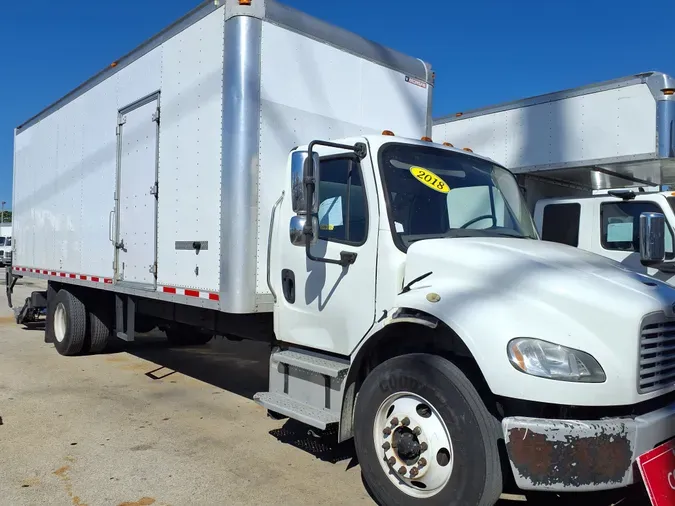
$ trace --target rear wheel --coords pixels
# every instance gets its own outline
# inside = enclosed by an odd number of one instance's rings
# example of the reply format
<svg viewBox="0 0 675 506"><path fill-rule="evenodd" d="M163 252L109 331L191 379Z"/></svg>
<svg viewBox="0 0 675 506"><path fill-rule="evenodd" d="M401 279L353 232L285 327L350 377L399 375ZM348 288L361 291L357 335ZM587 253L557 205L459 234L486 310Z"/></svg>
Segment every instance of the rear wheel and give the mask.
<svg viewBox="0 0 675 506"><path fill-rule="evenodd" d="M448 506L470 504L492 506L499 498L502 486L502 477L497 443L498 437L498 424L485 407L476 390L460 369L450 362L438 356L423 354L412 354L391 359L378 366L368 375L358 395L355 411L355 446L365 479L377 500L384 504L396 506L437 505Z"/></svg>
<svg viewBox="0 0 675 506"><path fill-rule="evenodd" d="M100 353L104 351L108 346L112 332L112 311L104 305L103 303L93 304L88 311L88 322L89 326L87 351L92 354Z"/></svg>
<svg viewBox="0 0 675 506"><path fill-rule="evenodd" d="M53 331L55 348L61 355L70 356L79 354L82 350L85 343L87 316L84 304L80 300L67 290L62 289L57 293L54 307L54 311L50 323Z"/></svg>

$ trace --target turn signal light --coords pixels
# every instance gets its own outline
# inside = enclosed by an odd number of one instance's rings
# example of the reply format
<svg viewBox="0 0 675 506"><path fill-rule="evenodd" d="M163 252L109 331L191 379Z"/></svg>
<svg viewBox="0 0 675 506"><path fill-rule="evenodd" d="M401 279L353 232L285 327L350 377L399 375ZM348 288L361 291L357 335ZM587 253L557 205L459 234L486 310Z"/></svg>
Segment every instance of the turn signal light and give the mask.
<svg viewBox="0 0 675 506"><path fill-rule="evenodd" d="M458 112L454 115L457 117L461 117L463 114L462 112Z"/></svg>
<svg viewBox="0 0 675 506"><path fill-rule="evenodd" d="M239 0L239 5L251 6L251 0Z"/></svg>
<svg viewBox="0 0 675 506"><path fill-rule="evenodd" d="M675 94L675 89L671 88L668 88L661 90L664 94L665 95L671 95Z"/></svg>
<svg viewBox="0 0 675 506"><path fill-rule="evenodd" d="M443 142L443 146L452 147L454 147L454 145L448 142Z"/></svg>
<svg viewBox="0 0 675 506"><path fill-rule="evenodd" d="M432 139L432 138L425 136L421 138L422 141L429 142L433 142Z"/></svg>
<svg viewBox="0 0 675 506"><path fill-rule="evenodd" d="M384 130L381 135L386 136L395 136L394 132L393 132L389 130Z"/></svg>
<svg viewBox="0 0 675 506"><path fill-rule="evenodd" d="M473 153L473 150L471 148L465 147L466 148L461 148L465 151Z"/></svg>

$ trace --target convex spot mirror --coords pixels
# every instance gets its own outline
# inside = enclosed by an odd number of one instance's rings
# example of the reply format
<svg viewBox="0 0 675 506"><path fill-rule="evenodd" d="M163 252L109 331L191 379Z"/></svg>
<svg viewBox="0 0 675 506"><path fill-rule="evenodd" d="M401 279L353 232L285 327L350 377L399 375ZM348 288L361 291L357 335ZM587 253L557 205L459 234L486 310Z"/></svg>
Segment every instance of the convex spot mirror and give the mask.
<svg viewBox="0 0 675 506"><path fill-rule="evenodd" d="M295 246L305 246L306 242L305 228L307 221L306 216L293 216L290 221L290 241ZM318 235L319 225L317 216L312 216L311 221L311 235L310 244L313 245L318 241Z"/></svg>

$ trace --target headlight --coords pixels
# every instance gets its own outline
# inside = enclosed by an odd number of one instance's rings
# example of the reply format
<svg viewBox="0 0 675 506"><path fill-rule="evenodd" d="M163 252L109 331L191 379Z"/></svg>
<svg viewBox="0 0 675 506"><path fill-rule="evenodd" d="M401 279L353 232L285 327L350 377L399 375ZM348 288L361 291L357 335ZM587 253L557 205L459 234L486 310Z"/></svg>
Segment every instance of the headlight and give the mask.
<svg viewBox="0 0 675 506"><path fill-rule="evenodd" d="M518 370L529 375L563 381L593 383L603 383L606 379L605 372L597 361L590 355L584 352L533 338L517 338L509 342L507 349L510 362Z"/></svg>

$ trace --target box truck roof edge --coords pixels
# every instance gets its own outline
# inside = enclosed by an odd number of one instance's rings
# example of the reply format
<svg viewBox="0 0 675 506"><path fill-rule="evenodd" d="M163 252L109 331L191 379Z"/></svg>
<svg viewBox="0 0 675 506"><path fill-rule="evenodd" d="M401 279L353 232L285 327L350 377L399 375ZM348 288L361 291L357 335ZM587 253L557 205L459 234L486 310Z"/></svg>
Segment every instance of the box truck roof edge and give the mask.
<svg viewBox="0 0 675 506"><path fill-rule="evenodd" d="M421 60L386 47L347 30L324 21L275 0L255 0L249 5L236 5L226 0L206 0L191 11L144 42L44 109L15 128L18 134L51 114L154 49L219 8L226 8L226 18L243 15L256 17L312 38L341 50L346 51L391 69L403 72L428 84L433 84L434 79L430 64ZM429 129L431 128L431 106L428 107Z"/></svg>

